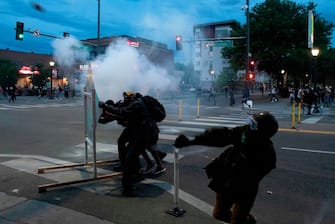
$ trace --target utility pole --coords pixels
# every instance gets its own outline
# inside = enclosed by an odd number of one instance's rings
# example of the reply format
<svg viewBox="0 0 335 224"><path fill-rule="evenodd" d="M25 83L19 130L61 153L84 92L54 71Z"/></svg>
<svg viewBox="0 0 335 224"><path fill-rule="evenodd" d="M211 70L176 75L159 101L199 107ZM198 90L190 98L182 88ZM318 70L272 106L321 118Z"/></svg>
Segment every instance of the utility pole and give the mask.
<svg viewBox="0 0 335 224"><path fill-rule="evenodd" d="M245 10L246 16L246 42L247 40L246 45L246 76L245 76L246 78L249 72L249 67L250 53L250 32L249 15L249 0L246 0Z"/></svg>
<svg viewBox="0 0 335 224"><path fill-rule="evenodd" d="M97 48L96 52L98 56L100 52L100 47L99 49L100 45L100 0L98 0L98 17L97 32Z"/></svg>

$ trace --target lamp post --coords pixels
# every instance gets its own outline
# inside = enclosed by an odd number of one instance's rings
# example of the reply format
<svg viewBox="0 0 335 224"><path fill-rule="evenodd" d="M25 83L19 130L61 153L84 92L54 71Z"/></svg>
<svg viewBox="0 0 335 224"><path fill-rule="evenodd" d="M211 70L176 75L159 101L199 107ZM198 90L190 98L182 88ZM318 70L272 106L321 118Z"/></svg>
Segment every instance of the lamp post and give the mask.
<svg viewBox="0 0 335 224"><path fill-rule="evenodd" d="M313 48L311 49L311 53L312 55L314 60L313 71L313 77L314 91L316 91L317 79L316 66L317 58L320 52L318 48Z"/></svg>
<svg viewBox="0 0 335 224"><path fill-rule="evenodd" d="M250 30L249 7L249 0L246 0L246 3L244 7L246 18L246 70L245 77L247 77L250 69L250 56L251 58L250 49Z"/></svg>
<svg viewBox="0 0 335 224"><path fill-rule="evenodd" d="M54 61L50 61L49 63L50 67L50 92L49 99L53 99L53 88L52 84L53 76L53 68L55 64L55 63Z"/></svg>
<svg viewBox="0 0 335 224"><path fill-rule="evenodd" d="M214 88L215 84L214 86L215 78L215 74L214 70L210 70L210 72L209 72L212 78L212 86L213 90Z"/></svg>

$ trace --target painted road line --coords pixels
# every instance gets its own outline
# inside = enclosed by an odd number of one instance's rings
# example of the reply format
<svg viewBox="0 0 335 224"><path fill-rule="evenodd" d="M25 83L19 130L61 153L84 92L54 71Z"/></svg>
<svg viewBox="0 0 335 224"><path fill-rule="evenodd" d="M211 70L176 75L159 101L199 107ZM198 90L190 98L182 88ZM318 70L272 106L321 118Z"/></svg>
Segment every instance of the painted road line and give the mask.
<svg viewBox="0 0 335 224"><path fill-rule="evenodd" d="M205 202L180 189L178 189L178 193L179 198L198 209L207 214L210 216L212 216L213 208L214 207ZM148 184L152 184L174 195L175 192L174 185L172 185L166 182L160 180L154 179L150 179L148 178L141 182Z"/></svg>
<svg viewBox="0 0 335 224"><path fill-rule="evenodd" d="M159 127L162 132L176 133L180 133L182 131L201 132L205 131L205 129L203 128L193 128L189 127L173 126L162 125L160 126Z"/></svg>
<svg viewBox="0 0 335 224"><path fill-rule="evenodd" d="M11 109L25 109L29 108L29 107L22 105L11 105L4 104L0 105L0 106Z"/></svg>
<svg viewBox="0 0 335 224"><path fill-rule="evenodd" d="M174 135L164 134L160 133L159 135L159 139L169 140L173 140L174 141L178 136L179 135Z"/></svg>
<svg viewBox="0 0 335 224"><path fill-rule="evenodd" d="M335 131L329 131L315 130L311 130L295 129L283 128L279 128L278 131L289 132L297 132L304 133L319 134L334 135L335 135Z"/></svg>
<svg viewBox="0 0 335 224"><path fill-rule="evenodd" d="M313 153L328 154L330 154L335 155L335 152L331 151L327 151L315 150L308 149L298 148L286 147L282 147L280 148L284 150L295 151L306 152Z"/></svg>
<svg viewBox="0 0 335 224"><path fill-rule="evenodd" d="M204 109L218 109L222 107L217 106L207 106L209 107L204 107Z"/></svg>
<svg viewBox="0 0 335 224"><path fill-rule="evenodd" d="M229 117L221 115L220 117L210 117L212 116L206 117L212 119L225 120L242 121L246 122L247 119L245 118L241 118L241 116L234 116L236 117L229 115Z"/></svg>
<svg viewBox="0 0 335 224"><path fill-rule="evenodd" d="M226 123L241 124L246 124L246 121L239 121L236 119L230 120L232 119L214 119L202 118L198 118L194 120L198 121L211 122Z"/></svg>
<svg viewBox="0 0 335 224"><path fill-rule="evenodd" d="M58 181L63 182L65 177L67 179L73 180L73 178L83 178L82 175L87 176L89 172L81 170L77 170L71 169L67 170L63 170L59 172L49 172L42 175L36 173L36 168L40 166L44 166L49 163L45 161L44 162L45 158L48 161L59 160L42 156L40 157L36 155L30 155L0 154L0 158L3 155L9 156L13 158L18 157L19 158L4 162L0 163L1 164L11 168L23 171L37 176L41 176L57 182ZM213 206L179 189L179 195L180 199L184 201L205 213L209 215L212 215ZM148 178L141 182L151 184L159 187L173 195L175 191L174 186L167 182L159 180ZM84 190L92 192L97 193L97 191L104 191L104 185L104 181L98 184L100 185L82 186L77 186ZM105 223L96 218L96 220L92 219L93 217L87 217L91 219L90 223ZM114 181L111 180L105 183L108 187L109 192L114 184L110 184ZM61 206L59 209L63 214L67 214ZM49 211L45 214L50 216ZM99 171L103 172L103 169L99 169ZM50 163L48 165L55 165ZM106 172L109 173L108 169ZM107 223L112 223L110 222L104 222Z"/></svg>
<svg viewBox="0 0 335 224"><path fill-rule="evenodd" d="M49 105L43 104L36 104L34 105L32 104L28 106L31 108L44 108L48 106Z"/></svg>
<svg viewBox="0 0 335 224"><path fill-rule="evenodd" d="M317 116L319 117L314 116L316 117L311 117L302 121L301 122L301 123L310 124L314 124L317 123L320 119L321 121L322 116Z"/></svg>
<svg viewBox="0 0 335 224"><path fill-rule="evenodd" d="M215 123L201 122L184 121L183 121L178 122L181 124L199 125L200 126L207 126L222 127L235 127L239 125L227 124L219 124Z"/></svg>

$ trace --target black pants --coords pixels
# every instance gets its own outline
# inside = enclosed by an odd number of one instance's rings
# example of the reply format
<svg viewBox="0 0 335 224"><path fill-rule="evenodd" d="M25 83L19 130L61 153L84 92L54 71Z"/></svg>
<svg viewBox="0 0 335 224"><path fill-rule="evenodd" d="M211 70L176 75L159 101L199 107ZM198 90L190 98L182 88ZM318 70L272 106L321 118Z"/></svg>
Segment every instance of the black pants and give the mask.
<svg viewBox="0 0 335 224"><path fill-rule="evenodd" d="M127 128L125 128L122 132L118 139L118 151L120 163L121 166L123 167L124 162L126 154L126 147L129 141L130 137L129 129Z"/></svg>
<svg viewBox="0 0 335 224"><path fill-rule="evenodd" d="M239 224L254 223L249 220L251 216L249 213L253 206L257 194L258 188L252 188L247 194L243 194L243 196L235 197L230 193L224 193L226 192L216 194L216 199L214 208L213 213L214 218L223 221L233 224Z"/></svg>
<svg viewBox="0 0 335 224"><path fill-rule="evenodd" d="M144 127L127 128L126 132L121 137L128 138L128 142L124 148L120 147L123 152L121 152L120 157L123 161L121 162L123 167L123 172L122 185L125 190L131 190L133 186L134 180L141 166L139 158L142 152L143 152L148 148L152 146L157 142L158 138L158 131L150 127Z"/></svg>

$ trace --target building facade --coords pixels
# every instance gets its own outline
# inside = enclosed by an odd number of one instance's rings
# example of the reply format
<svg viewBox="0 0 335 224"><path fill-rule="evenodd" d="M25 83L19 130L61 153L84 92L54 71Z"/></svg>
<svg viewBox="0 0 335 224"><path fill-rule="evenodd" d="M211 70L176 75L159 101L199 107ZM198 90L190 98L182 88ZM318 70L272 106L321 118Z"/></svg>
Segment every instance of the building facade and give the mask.
<svg viewBox="0 0 335 224"><path fill-rule="evenodd" d="M90 39L82 40L82 44L83 42L90 50L90 56L93 57L97 56L99 54L104 54L111 43L115 43L116 41L121 40L129 46L136 48L139 54L143 55L154 65L159 66L167 70L171 75L174 70L174 51L169 49L168 48L167 44L162 43L146 39L139 37L134 37L126 35L116 36L106 37L98 39Z"/></svg>
<svg viewBox="0 0 335 224"><path fill-rule="evenodd" d="M22 52L7 50L0 50L0 58L3 59L9 60L17 65L18 73L18 77L17 88L22 89L20 88L31 89L32 87L31 80L29 79L31 75L38 73L34 68L36 64L41 64L45 68L50 68L49 62L54 60L56 64L51 73L53 78L53 87L59 85L64 88L64 85L70 85L75 89L75 83L78 75L83 67L83 65L79 64L74 65L71 71L64 69L54 59L53 55L43 54L38 54L31 52ZM152 64L165 69L171 74L174 72L174 54L173 50L169 50L166 44L161 43L145 39L144 38L121 35L122 36L115 36L96 39L87 39L81 41L85 47L77 50L90 51L90 59L92 59L99 54L104 54L110 44L120 39L125 40L125 43L132 47L136 48L141 55L145 55Z"/></svg>
<svg viewBox="0 0 335 224"><path fill-rule="evenodd" d="M15 64L16 64L18 70L17 75L18 75L17 88L22 89L27 88L31 89L32 87L31 83L30 76L35 74L39 74L39 70L38 72L35 67L37 64L41 65L45 68L49 68L49 62L54 60L52 55L46 54L39 54L32 52L24 52L14 51L7 49L3 49L5 50L0 49L0 58L3 59L8 60ZM55 80L57 83L58 84L58 80Z"/></svg>
<svg viewBox="0 0 335 224"><path fill-rule="evenodd" d="M196 74L199 74L200 78L200 84L201 88L205 89L209 89L214 87L214 83L217 79L219 75L224 75L225 70L229 68L229 64L227 60L223 58L221 52L222 48L227 47L233 46L233 40L227 40L231 36L232 30L232 26L238 22L234 20L227 21L217 22L203 24L193 25L194 45L194 70Z"/></svg>

